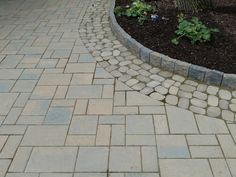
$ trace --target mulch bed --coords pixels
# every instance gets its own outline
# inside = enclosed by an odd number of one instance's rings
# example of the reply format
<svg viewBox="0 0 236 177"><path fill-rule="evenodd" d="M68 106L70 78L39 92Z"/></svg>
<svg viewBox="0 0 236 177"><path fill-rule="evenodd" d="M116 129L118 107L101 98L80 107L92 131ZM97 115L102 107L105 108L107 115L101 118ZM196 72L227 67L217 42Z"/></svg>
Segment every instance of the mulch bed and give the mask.
<svg viewBox="0 0 236 177"><path fill-rule="evenodd" d="M193 13L194 14L184 13L187 17L196 16L208 27L213 28L217 28L221 31L218 33L213 33L211 42L192 45L189 39L181 39L178 47L170 42L175 36L175 32L177 24L177 16L179 13L175 7L174 8L173 0L159 0L157 3L157 13L160 18L155 25L150 19L141 26L138 23L137 18L130 18L125 16L117 17L117 21L123 29L139 42L145 46L155 51L162 53L171 57L177 59L198 65L205 66L205 67L222 71L226 73L236 73L236 5L235 0L221 0L220 5L213 10L209 11ZM119 6L130 4L131 0L116 0L116 5ZM160 20L161 16L169 19L167 20ZM149 3L154 3L150 0L145 0Z"/></svg>

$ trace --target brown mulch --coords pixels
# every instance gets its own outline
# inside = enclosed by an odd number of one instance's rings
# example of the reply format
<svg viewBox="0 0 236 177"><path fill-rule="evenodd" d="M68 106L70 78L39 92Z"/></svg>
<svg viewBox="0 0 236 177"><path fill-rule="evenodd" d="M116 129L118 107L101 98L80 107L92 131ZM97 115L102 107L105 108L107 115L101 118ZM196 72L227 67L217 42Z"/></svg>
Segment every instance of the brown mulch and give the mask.
<svg viewBox="0 0 236 177"><path fill-rule="evenodd" d="M207 26L211 28L217 28L221 31L218 33L214 33L210 42L193 45L188 39L181 39L178 47L170 42L175 36L175 32L177 24L177 16L179 13L175 7L174 8L173 0L159 0L157 3L157 13L159 17L158 23L153 23L150 19L141 26L138 23L137 18L130 18L125 16L117 17L117 20L123 29L139 42L149 48L174 58L194 64L204 66L208 68L219 70L228 73L236 73L236 0L221 0L216 3L218 6L214 10L197 12L198 13L184 13L187 18L189 17L196 16ZM125 5L130 4L131 0L116 0L116 5ZM154 4L153 0L145 0L149 3ZM167 18L169 20L162 20L161 17Z"/></svg>

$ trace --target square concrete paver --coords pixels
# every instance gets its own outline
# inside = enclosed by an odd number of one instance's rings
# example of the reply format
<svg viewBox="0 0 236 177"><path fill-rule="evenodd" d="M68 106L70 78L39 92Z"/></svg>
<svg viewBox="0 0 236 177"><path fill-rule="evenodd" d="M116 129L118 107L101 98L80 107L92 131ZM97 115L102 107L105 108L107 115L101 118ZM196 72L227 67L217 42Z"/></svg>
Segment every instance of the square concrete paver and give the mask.
<svg viewBox="0 0 236 177"><path fill-rule="evenodd" d="M50 146L63 145L65 142L66 137L68 128L65 126L44 126L38 125L40 126L29 126L24 136L21 144L24 146Z"/></svg>
<svg viewBox="0 0 236 177"><path fill-rule="evenodd" d="M15 82L15 80L0 80L0 92L9 92L13 86Z"/></svg>
<svg viewBox="0 0 236 177"><path fill-rule="evenodd" d="M85 134L83 135L92 134L96 134L97 132L98 117L96 116L80 116L76 117L73 117L72 120L69 131L69 134Z"/></svg>
<svg viewBox="0 0 236 177"><path fill-rule="evenodd" d="M209 164L207 160L199 159L160 159L160 167L161 177L213 177Z"/></svg>
<svg viewBox="0 0 236 177"><path fill-rule="evenodd" d="M151 115L128 115L126 118L126 133L129 134L154 134L154 129L152 117Z"/></svg>
<svg viewBox="0 0 236 177"><path fill-rule="evenodd" d="M59 107L52 107L54 108L50 108L46 116L44 123L47 124L69 124L72 116L73 108Z"/></svg>
<svg viewBox="0 0 236 177"><path fill-rule="evenodd" d="M23 111L22 115L46 115L47 111L49 107L50 101L48 100L29 100L26 105Z"/></svg>
<svg viewBox="0 0 236 177"><path fill-rule="evenodd" d="M108 155L109 149L106 147L80 147L79 150L78 157L76 165L76 171L81 172L106 172L108 169Z"/></svg>
<svg viewBox="0 0 236 177"><path fill-rule="evenodd" d="M112 114L112 112L113 100L111 99L90 99L89 102L88 107L87 114L91 114L95 115L98 114L103 115Z"/></svg>
<svg viewBox="0 0 236 177"><path fill-rule="evenodd" d="M109 170L112 172L140 172L141 170L141 155L140 148L138 147L111 147L110 151Z"/></svg>
<svg viewBox="0 0 236 177"><path fill-rule="evenodd" d="M158 154L160 158L189 158L190 156L188 148L185 137L182 135L157 135L156 138L157 140Z"/></svg>
<svg viewBox="0 0 236 177"><path fill-rule="evenodd" d="M78 147L35 147L33 150L30 158L26 168L26 172L73 172L75 164L77 152Z"/></svg>

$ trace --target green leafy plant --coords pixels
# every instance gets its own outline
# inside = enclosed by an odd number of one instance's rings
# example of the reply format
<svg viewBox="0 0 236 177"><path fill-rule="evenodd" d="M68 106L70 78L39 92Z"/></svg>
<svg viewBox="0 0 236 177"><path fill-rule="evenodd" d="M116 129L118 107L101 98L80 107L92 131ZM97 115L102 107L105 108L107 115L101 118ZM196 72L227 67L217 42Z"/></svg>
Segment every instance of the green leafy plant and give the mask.
<svg viewBox="0 0 236 177"><path fill-rule="evenodd" d="M129 6L124 8L125 7L119 7L121 6L116 7L114 11L115 15L119 16L124 15L130 17L134 17L138 18L138 21L140 25L143 25L144 23L147 19L147 14L151 12L153 12L153 7L150 5L146 3L141 0L133 0L133 1L130 7Z"/></svg>
<svg viewBox="0 0 236 177"><path fill-rule="evenodd" d="M172 43L176 45L180 44L179 43L179 39L183 37L185 37L191 40L191 43L194 44L197 42L203 43L211 40L211 36L213 32L219 32L219 30L215 28L209 28L204 25L197 17L192 17L189 21L185 19L183 14L180 14L178 17L178 21L179 23L175 32L177 35L177 37L173 39L172 38Z"/></svg>

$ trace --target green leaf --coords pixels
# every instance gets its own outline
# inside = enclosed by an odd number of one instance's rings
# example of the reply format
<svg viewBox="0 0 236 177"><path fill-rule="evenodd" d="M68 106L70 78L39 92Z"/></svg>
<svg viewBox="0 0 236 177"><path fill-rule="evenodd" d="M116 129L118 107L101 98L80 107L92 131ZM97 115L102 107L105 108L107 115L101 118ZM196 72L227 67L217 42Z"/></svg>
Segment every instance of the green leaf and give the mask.
<svg viewBox="0 0 236 177"><path fill-rule="evenodd" d="M175 38L171 40L172 43L176 45L180 44L179 43L179 40L178 42L177 38Z"/></svg>

